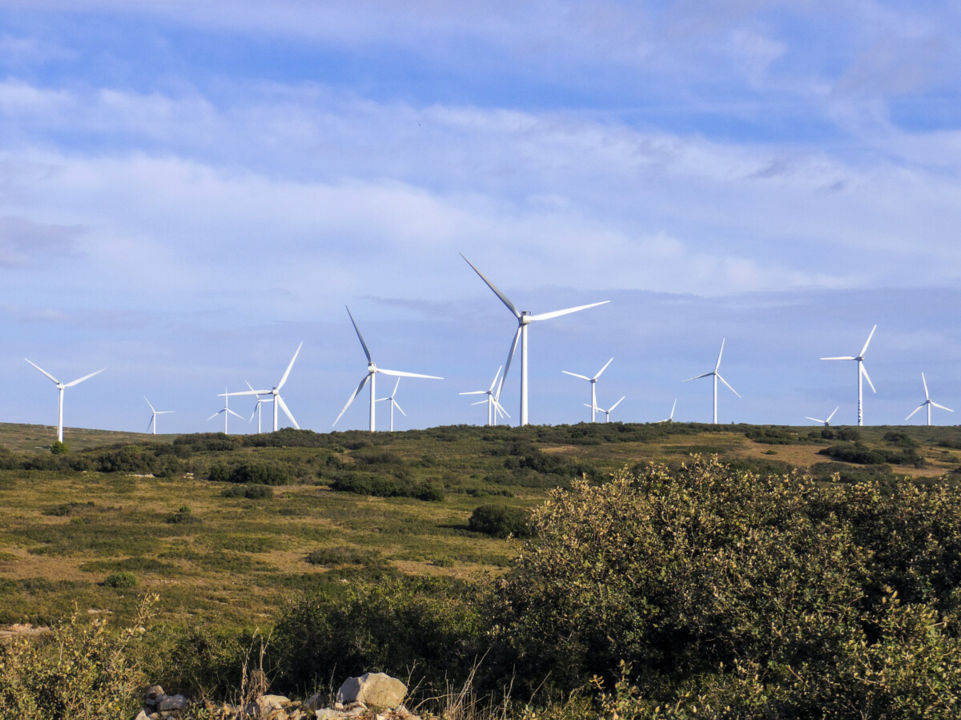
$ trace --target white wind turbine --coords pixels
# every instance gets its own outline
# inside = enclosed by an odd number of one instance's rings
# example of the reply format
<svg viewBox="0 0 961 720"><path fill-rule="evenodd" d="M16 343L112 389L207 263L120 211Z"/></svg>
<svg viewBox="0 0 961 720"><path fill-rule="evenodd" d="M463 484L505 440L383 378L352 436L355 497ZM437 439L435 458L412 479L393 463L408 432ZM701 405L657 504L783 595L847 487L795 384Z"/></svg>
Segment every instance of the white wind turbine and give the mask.
<svg viewBox="0 0 961 720"><path fill-rule="evenodd" d="M333 423L334 426L343 415L356 397L368 382L370 383L369 426L370 432L374 432L376 427L376 394L375 386L377 374L398 377L404 377L441 380L445 378L437 376L385 369L377 366L372 359L371 354L348 307L347 311L368 362L367 373L349 397L344 407Z"/></svg>
<svg viewBox="0 0 961 720"><path fill-rule="evenodd" d="M834 410L828 415L826 419L820 419L809 416L804 416L809 420L821 424L827 428L830 424L831 420L839 409L839 406L836 406Z"/></svg>
<svg viewBox="0 0 961 720"><path fill-rule="evenodd" d="M717 404L718 379L739 398L742 398L739 394L719 373L726 338L722 338L722 342L716 364L713 370L691 378L686 379L685 382L706 377L713 377L713 425L718 423Z"/></svg>
<svg viewBox="0 0 961 720"><path fill-rule="evenodd" d="M58 442L63 442L63 405L64 391L66 388L75 386L91 378L105 370L104 368L67 383L63 383L48 372L26 358L25 359L28 363L56 384L58 391L58 415L57 438Z"/></svg>
<svg viewBox="0 0 961 720"><path fill-rule="evenodd" d="M390 432L394 432L394 409L396 408L400 413L406 417L406 414L397 402L396 397L397 391L399 386L400 378L398 377L392 392L389 396L377 399L377 402L386 401L390 402Z"/></svg>
<svg viewBox="0 0 961 720"><path fill-rule="evenodd" d="M930 399L927 383L923 372L921 373L925 396L925 400L906 417L905 421L909 419L920 410L926 406L927 412L927 425L931 426L931 406L951 412L955 412L952 409L935 402Z"/></svg>
<svg viewBox="0 0 961 720"><path fill-rule="evenodd" d="M156 410L145 395L144 398L151 410L151 417L147 427L148 433L152 427L152 432L155 436L157 433L157 416L163 414L171 414L176 411L170 410Z"/></svg>
<svg viewBox="0 0 961 720"><path fill-rule="evenodd" d="M610 415L613 411L627 396L622 396L619 400L614 403L611 407L606 410L602 408L595 405L596 410L605 414L606 418L605 422L608 423L610 422ZM590 404L584 403L585 407L592 407Z"/></svg>
<svg viewBox="0 0 961 720"><path fill-rule="evenodd" d="M601 409L598 408L596 398L596 383L598 379L611 363L614 358L610 358L605 364L592 378L584 375L564 370L561 372L589 382L591 390L591 402L589 406L591 409L591 423L596 422L596 412Z"/></svg>
<svg viewBox="0 0 961 720"><path fill-rule="evenodd" d="M228 418L230 414L244 421L244 418L236 412L229 408L229 397L234 393L228 393L225 386L225 393L219 396L224 397L224 407L211 415L206 419L209 421L222 413L224 417L224 435L228 434Z"/></svg>
<svg viewBox="0 0 961 720"><path fill-rule="evenodd" d="M278 408L283 411L295 428L299 430L299 426L279 392L286 382L293 366L303 345L301 341L292 357L286 369L277 385L270 389L264 389L258 390L251 388L249 390L230 393L231 396L270 396L273 403L273 432L278 431Z"/></svg>
<svg viewBox="0 0 961 720"><path fill-rule="evenodd" d="M486 399L471 404L474 405L487 404L488 408L488 426L495 426L498 413L509 418L509 415L500 403L495 392L495 388L503 366L499 366L490 386L487 390L482 390L462 392L458 395L487 395Z"/></svg>
<svg viewBox="0 0 961 720"><path fill-rule="evenodd" d="M518 311L514 304L481 273L462 253L461 256L504 304L516 318L518 325L508 354L503 377L497 392L498 400L519 340L521 345L520 409L520 425L528 425L528 323L551 319L608 303L610 301L604 301L538 314L532 314L527 311Z"/></svg>
<svg viewBox="0 0 961 720"><path fill-rule="evenodd" d="M676 397L673 402L672 408L669 417L659 422L667 422L672 423L674 417L677 401Z"/></svg>
<svg viewBox="0 0 961 720"><path fill-rule="evenodd" d="M269 397L258 395L256 397L256 404L251 416L248 420L248 422L252 422L255 413L258 421L258 434L262 434L262 405L264 404L273 402L273 396ZM245 380L245 383L252 392L254 389L250 383Z"/></svg>
<svg viewBox="0 0 961 720"><path fill-rule="evenodd" d="M877 392L863 364L863 357L876 330L877 326L875 323L870 333L859 354L855 356L824 357L820 360L843 360L856 361L857 365L858 381L858 393L857 404L858 426L863 426L863 411L862 407L863 397L862 378L866 380L871 388L872 392Z"/></svg>

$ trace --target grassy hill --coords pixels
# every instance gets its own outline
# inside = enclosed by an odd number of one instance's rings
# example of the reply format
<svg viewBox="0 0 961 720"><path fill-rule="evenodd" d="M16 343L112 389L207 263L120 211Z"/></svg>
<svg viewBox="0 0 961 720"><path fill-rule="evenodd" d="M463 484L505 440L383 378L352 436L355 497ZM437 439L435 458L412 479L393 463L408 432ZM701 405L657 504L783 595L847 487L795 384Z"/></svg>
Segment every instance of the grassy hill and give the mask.
<svg viewBox="0 0 961 720"><path fill-rule="evenodd" d="M480 505L493 504L526 509L542 502L549 489L583 476L599 483L620 468L656 460L680 464L693 453L714 454L739 466L778 473L796 468L828 481L838 471L843 482L865 477L953 477L961 465L961 427L831 428L612 423L608 424L525 428L445 427L399 433L350 432L325 434L288 430L257 436L162 436L68 429L69 454L50 455L51 428L0 423L0 602L0 623L47 622L73 608L129 612L141 590L158 591L163 621L175 624L202 622L232 628L266 623L289 598L305 588L327 587L334 593L357 580L398 575L451 577L471 581L502 572L520 547L518 540L493 537L469 530L470 515Z"/></svg>

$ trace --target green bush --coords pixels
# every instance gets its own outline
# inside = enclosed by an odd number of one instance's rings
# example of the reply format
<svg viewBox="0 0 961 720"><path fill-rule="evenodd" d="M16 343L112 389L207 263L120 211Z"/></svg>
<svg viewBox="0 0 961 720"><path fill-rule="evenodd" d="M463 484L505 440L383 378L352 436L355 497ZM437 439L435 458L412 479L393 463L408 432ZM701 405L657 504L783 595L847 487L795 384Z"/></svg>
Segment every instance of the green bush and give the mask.
<svg viewBox="0 0 961 720"><path fill-rule="evenodd" d="M61 441L55 441L50 447L51 454L56 455L66 455L69 451L69 446L65 443Z"/></svg>
<svg viewBox="0 0 961 720"><path fill-rule="evenodd" d="M213 465L208 469L207 480L215 482L227 482L239 484L278 485L290 484L292 479L288 469L278 464L262 462L246 462L230 467L221 464Z"/></svg>
<svg viewBox="0 0 961 720"><path fill-rule="evenodd" d="M132 588L137 586L138 580L135 574L129 571L117 571L106 576L103 582L104 586L120 589Z"/></svg>
<svg viewBox="0 0 961 720"><path fill-rule="evenodd" d="M221 492L221 497L243 497L249 499L268 499L273 497L273 488L267 485L253 484L248 485L231 485L224 488Z"/></svg>
<svg viewBox="0 0 961 720"><path fill-rule="evenodd" d="M470 530L501 538L511 535L518 537L530 537L530 522L529 513L523 509L504 505L487 504L476 507L468 520L468 526Z"/></svg>
<svg viewBox="0 0 961 720"><path fill-rule="evenodd" d="M391 477L360 472L341 473L328 484L334 490L378 497L410 497L428 501L440 501L444 499L444 490L438 484L431 482L410 483Z"/></svg>
<svg viewBox="0 0 961 720"><path fill-rule="evenodd" d="M169 524L189 524L200 523L201 519L193 514L189 506L181 506L176 513L166 516L165 522Z"/></svg>

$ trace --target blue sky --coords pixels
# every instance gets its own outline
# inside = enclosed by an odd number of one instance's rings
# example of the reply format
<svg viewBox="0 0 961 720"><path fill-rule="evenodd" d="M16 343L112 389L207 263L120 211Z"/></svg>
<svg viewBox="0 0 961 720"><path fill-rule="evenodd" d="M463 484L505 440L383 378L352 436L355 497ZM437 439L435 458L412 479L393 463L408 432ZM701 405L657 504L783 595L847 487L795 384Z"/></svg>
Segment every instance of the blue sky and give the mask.
<svg viewBox="0 0 961 720"><path fill-rule="evenodd" d="M138 431L150 418L142 396L177 413L161 418L161 430L214 430L219 391L275 383L300 340L305 345L283 394L301 426L325 432L364 372L365 362L343 306L350 305L379 365L446 376L445 382L402 381L400 428L484 421L485 414L456 393L485 387L507 351L515 323L457 253L463 252L518 305L535 313L610 298L612 304L531 328L531 422L562 423L585 419L588 388L560 370L591 374L615 357L597 388L602 406L626 395L614 418L632 421L660 420L678 397L677 420L710 419L710 384L680 382L712 367L722 337L728 337L722 373L744 398L721 394L721 421L800 423L840 405L837 422L855 422L855 369L817 357L856 353L874 323L879 325L866 362L879 393L866 398L866 422L897 424L924 398L919 375L925 370L934 399L961 411L961 339L955 310L961 297L961 104L960 9L948 2L596 2L592 3L170 2L0 1L0 275L3 280L0 421L54 423L55 388L22 360L25 356L67 380L106 366L104 374L66 392L66 425ZM337 427L365 427L365 403L357 402ZM517 375L513 368L503 401L516 419Z"/></svg>

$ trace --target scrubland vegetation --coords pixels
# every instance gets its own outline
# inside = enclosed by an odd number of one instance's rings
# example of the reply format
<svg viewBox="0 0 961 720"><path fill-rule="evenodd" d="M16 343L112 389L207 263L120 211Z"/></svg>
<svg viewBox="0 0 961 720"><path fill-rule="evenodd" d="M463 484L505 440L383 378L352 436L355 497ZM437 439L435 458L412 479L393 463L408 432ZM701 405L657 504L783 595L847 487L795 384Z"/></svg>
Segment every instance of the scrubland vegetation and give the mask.
<svg viewBox="0 0 961 720"><path fill-rule="evenodd" d="M423 713L455 708L450 689L468 685L473 704L458 717L569 720L576 718L955 718L961 713L961 491L958 486L961 428L810 428L609 424L590 426L509 428L444 428L395 434L297 432L233 438L215 434L115 442L100 434L57 454L25 447L15 426L0 426L0 518L0 623L50 624L54 633L18 639L0 649L0 718L133 718L139 689L154 682L197 698L226 699L237 694L245 667L261 663L275 691L304 695L337 686L348 675L379 669L411 681Z"/></svg>

